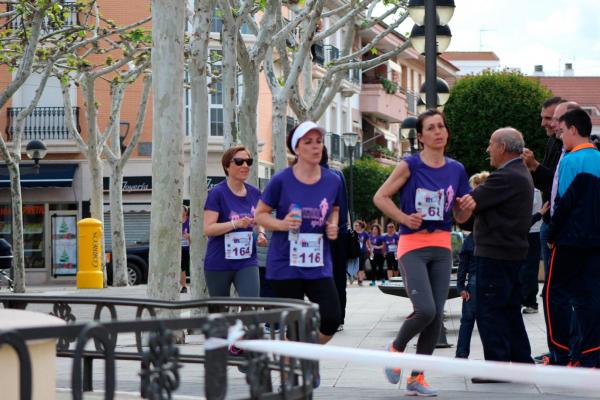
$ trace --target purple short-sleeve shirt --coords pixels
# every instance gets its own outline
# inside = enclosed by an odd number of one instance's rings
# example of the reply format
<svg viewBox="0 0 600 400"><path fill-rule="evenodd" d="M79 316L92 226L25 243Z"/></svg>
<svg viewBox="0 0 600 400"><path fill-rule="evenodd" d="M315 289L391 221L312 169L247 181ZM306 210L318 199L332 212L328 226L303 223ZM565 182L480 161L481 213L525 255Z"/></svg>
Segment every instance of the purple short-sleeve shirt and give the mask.
<svg viewBox="0 0 600 400"><path fill-rule="evenodd" d="M417 191L439 195L441 200L437 203L442 210L439 220L424 220L421 226L416 231L425 229L430 232L437 230L451 231L452 222L452 209L456 198L461 197L471 192L464 166L459 162L448 157L445 158L445 163L442 167L434 168L423 163L419 154L404 158L404 160L408 165L410 172L409 178L399 193L401 210L408 215L416 212ZM404 225L400 225L400 234L416 232Z"/></svg>
<svg viewBox="0 0 600 400"><path fill-rule="evenodd" d="M320 279L332 276L332 265L329 241L325 233L325 226L334 206L339 206L342 187L341 179L334 173L325 168L321 168L321 178L315 184L306 184L301 182L295 177L292 167L288 167L272 177L264 191L261 198L264 203L276 211L276 218L282 219L289 213L291 204L298 204L302 209L302 221L300 233L317 233L323 235L323 248L324 258L322 267L305 268L290 265L290 243L288 239L288 232L278 231L273 232L269 245L266 268L266 278L272 280L299 279Z"/></svg>
<svg viewBox="0 0 600 400"><path fill-rule="evenodd" d="M248 184L244 184L247 192L245 196L237 196L228 188L226 180L214 186L208 193L204 208L206 210L214 211L218 213L218 223L227 222L231 220L235 221L244 217L249 217L254 218L255 209L260 198L260 191L255 187ZM256 251L256 244L253 240L252 253L250 258L242 259L225 259L225 235L209 237L207 247L204 266L205 270L219 271L230 270L238 270L243 268L257 266ZM252 231L254 227L250 226L245 229L237 229L233 232Z"/></svg>

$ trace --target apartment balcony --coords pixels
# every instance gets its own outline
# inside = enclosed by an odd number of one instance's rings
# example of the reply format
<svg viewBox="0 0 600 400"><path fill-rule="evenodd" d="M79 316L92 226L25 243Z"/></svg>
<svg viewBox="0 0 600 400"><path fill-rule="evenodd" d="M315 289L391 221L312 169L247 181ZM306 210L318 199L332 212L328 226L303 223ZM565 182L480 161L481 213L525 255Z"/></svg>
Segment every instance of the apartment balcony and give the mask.
<svg viewBox="0 0 600 400"><path fill-rule="evenodd" d="M62 12L56 14L56 19L45 18L42 25L43 32L51 32L61 28L79 25L79 20L78 13L82 7L82 6L74 2L67 2L61 1L59 3L62 8ZM10 22L11 29L17 30L23 28L23 21L20 15L13 18ZM11 11L16 7L12 4L7 4L6 11Z"/></svg>
<svg viewBox="0 0 600 400"><path fill-rule="evenodd" d="M360 111L365 114L369 114L373 116L387 121L391 123L399 123L404 119L407 114L407 100L406 95L398 90L391 93L380 83L363 83L360 98Z"/></svg>
<svg viewBox="0 0 600 400"><path fill-rule="evenodd" d="M72 141L65 122L65 107L37 107L26 117L25 122L22 139L23 143L35 139L45 141ZM7 125L5 130L8 141L12 141L13 136L16 129L16 119L18 115L24 108L22 107L11 107L7 109ZM73 107L74 116L79 131L82 131L79 127L79 107Z"/></svg>

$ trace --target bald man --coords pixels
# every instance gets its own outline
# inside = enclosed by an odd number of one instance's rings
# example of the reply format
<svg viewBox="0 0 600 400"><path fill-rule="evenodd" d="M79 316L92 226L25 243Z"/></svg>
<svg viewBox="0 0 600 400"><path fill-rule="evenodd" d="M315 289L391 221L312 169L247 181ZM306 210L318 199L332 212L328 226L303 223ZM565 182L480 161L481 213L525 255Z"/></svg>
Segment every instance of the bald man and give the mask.
<svg viewBox="0 0 600 400"><path fill-rule="evenodd" d="M527 255L528 249L528 235L531 223L534 186L531 174L520 158L524 145L523 135L514 128L508 127L496 130L491 136L487 150L490 157L490 164L497 169L479 186L470 194L477 204L474 213L474 231L476 275L476 289L478 294L476 318L483 345L485 360L510 362L533 363L530 345L521 314L521 286L519 280L519 271ZM473 379L476 383L490 381Z"/></svg>

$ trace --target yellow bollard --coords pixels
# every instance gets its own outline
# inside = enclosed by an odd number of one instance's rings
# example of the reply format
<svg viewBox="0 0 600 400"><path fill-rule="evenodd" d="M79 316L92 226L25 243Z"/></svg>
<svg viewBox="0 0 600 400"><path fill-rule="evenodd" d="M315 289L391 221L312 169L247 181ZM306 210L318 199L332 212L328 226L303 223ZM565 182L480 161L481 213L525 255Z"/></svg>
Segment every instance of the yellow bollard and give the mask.
<svg viewBox="0 0 600 400"><path fill-rule="evenodd" d="M101 221L91 218L86 218L78 222L78 270L76 278L76 282L77 288L84 289L88 289L103 288L103 275L101 257L102 236L103 234Z"/></svg>

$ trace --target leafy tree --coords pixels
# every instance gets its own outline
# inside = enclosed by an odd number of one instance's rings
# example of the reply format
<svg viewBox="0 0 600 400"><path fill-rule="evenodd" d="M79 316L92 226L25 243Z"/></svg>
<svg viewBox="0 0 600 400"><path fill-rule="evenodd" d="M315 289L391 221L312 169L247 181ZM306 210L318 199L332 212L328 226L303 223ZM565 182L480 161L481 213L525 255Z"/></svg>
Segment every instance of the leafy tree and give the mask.
<svg viewBox="0 0 600 400"><path fill-rule="evenodd" d="M542 157L546 136L545 131L541 128L539 115L543 101L552 96L551 92L540 85L538 81L526 77L519 73L507 71L497 72L486 71L478 75L470 76L458 80L452 89L450 97L444 109L451 132L448 154L464 164L469 174L490 168L488 157L485 153L491 133L501 127L511 126L523 133L526 146L534 151L538 158Z"/></svg>
<svg viewBox="0 0 600 400"><path fill-rule="evenodd" d="M365 156L353 163L353 185L355 213L358 219L369 221L379 218L383 215L373 204L372 198L379 188L391 173L393 168L384 166L379 163L370 157ZM346 167L343 171L349 190L350 176L350 168Z"/></svg>

